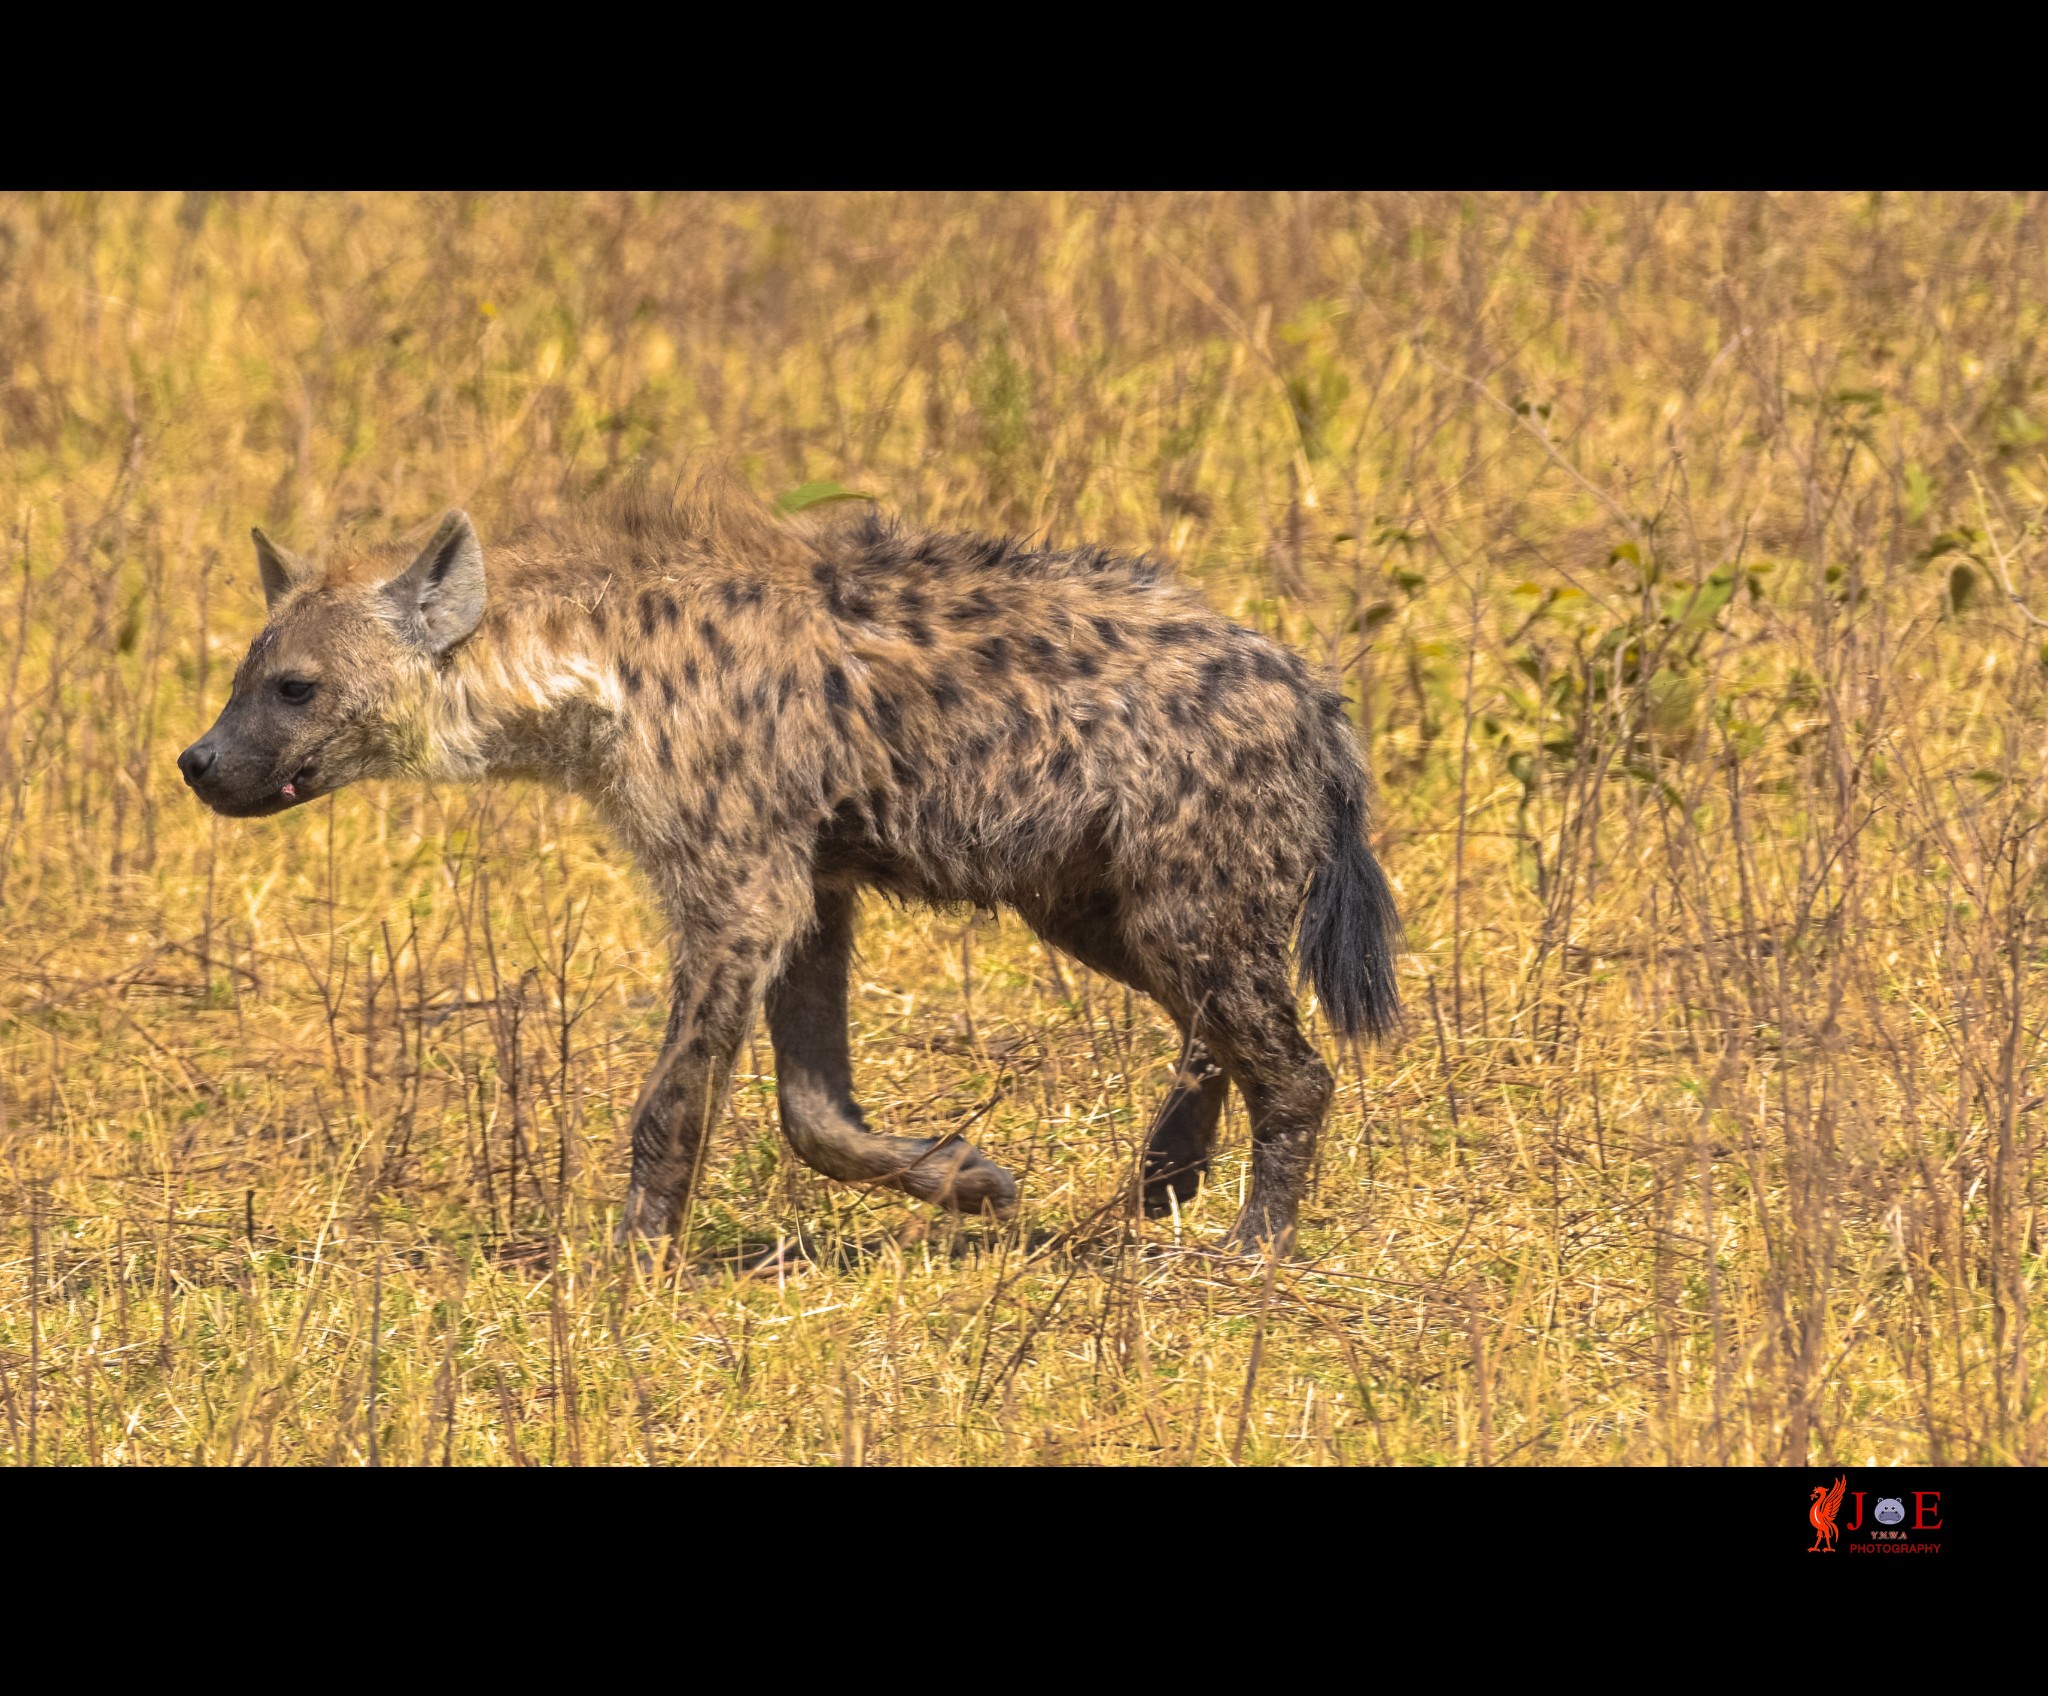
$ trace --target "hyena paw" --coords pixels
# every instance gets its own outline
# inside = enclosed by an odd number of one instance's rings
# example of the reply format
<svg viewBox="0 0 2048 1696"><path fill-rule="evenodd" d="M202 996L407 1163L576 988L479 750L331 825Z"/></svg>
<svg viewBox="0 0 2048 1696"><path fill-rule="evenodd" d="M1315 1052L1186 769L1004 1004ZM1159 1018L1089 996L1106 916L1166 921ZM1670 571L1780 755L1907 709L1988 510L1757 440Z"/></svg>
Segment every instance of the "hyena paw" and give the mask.
<svg viewBox="0 0 2048 1696"><path fill-rule="evenodd" d="M1014 1177L966 1141L936 1144L907 1167L898 1181L903 1189L918 1198L970 1216L989 1213L1006 1218L1015 1208L1017 1193Z"/></svg>
<svg viewBox="0 0 2048 1696"><path fill-rule="evenodd" d="M642 1186L634 1185L629 1190L614 1235L615 1245L624 1248L644 1248L674 1234L677 1207L672 1199Z"/></svg>
<svg viewBox="0 0 2048 1696"><path fill-rule="evenodd" d="M1226 1248L1238 1254L1284 1258L1291 1252L1295 1234L1295 1209L1291 1206L1263 1201L1255 1195L1248 1199L1224 1240Z"/></svg>
<svg viewBox="0 0 2048 1696"><path fill-rule="evenodd" d="M1147 1150L1142 1188L1145 1217L1157 1219L1170 1216L1177 1207L1184 1209L1192 1205L1197 1196L1208 1167L1207 1156L1171 1156L1156 1150Z"/></svg>

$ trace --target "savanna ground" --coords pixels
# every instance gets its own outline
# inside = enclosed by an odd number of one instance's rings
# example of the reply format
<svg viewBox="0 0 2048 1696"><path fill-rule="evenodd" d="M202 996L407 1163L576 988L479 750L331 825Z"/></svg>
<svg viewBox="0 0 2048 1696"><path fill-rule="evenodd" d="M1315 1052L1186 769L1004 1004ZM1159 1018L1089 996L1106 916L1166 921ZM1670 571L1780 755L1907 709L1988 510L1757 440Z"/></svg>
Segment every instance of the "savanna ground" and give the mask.
<svg viewBox="0 0 2048 1696"><path fill-rule="evenodd" d="M16 198L0 200L0 923L0 1446L11 1463L1137 1462L2018 1462L2043 1459L2043 898L2048 202L2002 198L1034 198ZM1404 1043L1346 1056L1297 1259L1274 1267L1212 1253L1237 1200L1246 1130L1234 1107L1213 1189L1176 1220L1134 1217L1132 1161L1175 1058L1166 1019L994 916L868 908L854 1000L858 1081L880 1129L961 1128L1025 1177L1015 1223L950 1222L900 1198L829 1186L783 1153L766 1040L748 1047L675 1276L655 1277L609 1248L628 1115L664 1021L664 944L633 874L572 802L538 793L368 788L265 823L216 821L184 794L171 760L211 719L261 610L248 525L312 546L341 526L411 538L453 501L494 523L715 458L765 499L859 490L920 521L1149 548L1346 679L1384 798L1379 842L1409 920Z"/></svg>

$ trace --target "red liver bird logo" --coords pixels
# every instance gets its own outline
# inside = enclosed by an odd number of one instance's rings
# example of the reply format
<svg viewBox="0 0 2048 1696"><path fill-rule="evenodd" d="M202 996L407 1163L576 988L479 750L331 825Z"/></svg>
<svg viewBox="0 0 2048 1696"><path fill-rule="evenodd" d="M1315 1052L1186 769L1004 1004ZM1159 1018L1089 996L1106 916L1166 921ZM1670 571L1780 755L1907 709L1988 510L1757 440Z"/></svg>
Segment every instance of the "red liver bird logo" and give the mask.
<svg viewBox="0 0 2048 1696"><path fill-rule="evenodd" d="M1816 1540L1807 1552L1835 1552L1838 1533L1835 1521L1843 1499L1846 1485L1846 1475L1842 1475L1832 1487L1817 1486L1812 1491L1809 1519L1816 1531Z"/></svg>

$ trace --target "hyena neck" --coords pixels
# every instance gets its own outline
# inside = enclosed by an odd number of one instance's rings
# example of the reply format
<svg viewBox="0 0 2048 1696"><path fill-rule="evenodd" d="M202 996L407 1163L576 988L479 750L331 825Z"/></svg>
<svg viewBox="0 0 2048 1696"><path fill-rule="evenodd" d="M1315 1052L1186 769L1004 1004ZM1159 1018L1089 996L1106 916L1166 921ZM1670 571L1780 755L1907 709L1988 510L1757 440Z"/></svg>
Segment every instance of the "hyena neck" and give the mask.
<svg viewBox="0 0 2048 1696"><path fill-rule="evenodd" d="M623 717L618 687L588 626L549 607L518 608L492 619L455 653L429 687L415 724L408 724L404 753L419 775L444 782L527 778L588 795L604 787Z"/></svg>

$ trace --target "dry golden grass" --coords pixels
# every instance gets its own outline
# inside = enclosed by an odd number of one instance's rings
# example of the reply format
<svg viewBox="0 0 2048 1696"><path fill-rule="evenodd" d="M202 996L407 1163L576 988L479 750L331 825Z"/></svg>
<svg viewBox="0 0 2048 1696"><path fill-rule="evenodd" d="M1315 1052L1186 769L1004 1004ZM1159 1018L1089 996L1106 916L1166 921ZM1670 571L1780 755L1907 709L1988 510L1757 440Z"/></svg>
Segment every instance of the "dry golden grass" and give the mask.
<svg viewBox="0 0 2048 1696"><path fill-rule="evenodd" d="M2044 690L2048 204L2004 198L204 198L0 199L0 468L8 493L0 629L0 1451L19 1462L2034 1462L2041 1459ZM630 871L571 802L529 791L356 791L264 824L215 821L182 793L171 757L210 720L260 611L247 526L310 544L342 524L406 534L457 500L485 523L715 455L765 496L831 478L922 520L1164 550L1213 597L1346 675L1386 798L1384 848L1411 926L1406 1043L1347 1058L1297 1262L1271 1269L1212 1255L1241 1179L1244 1121L1234 1110L1214 1194L1162 1226L1131 1217L1132 1157L1173 1063L1164 1017L991 917L869 907L854 1012L862 1091L885 1129L961 1126L1028 1178L1014 1228L950 1224L903 1200L831 1187L783 1156L766 1041L752 1044L695 1213L685 1274L657 1281L609 1251L627 1113L662 1024L663 939Z"/></svg>

